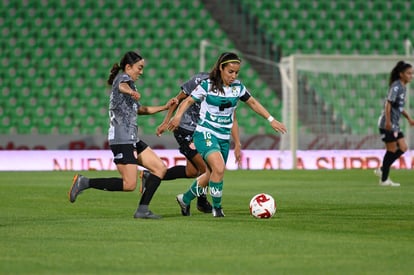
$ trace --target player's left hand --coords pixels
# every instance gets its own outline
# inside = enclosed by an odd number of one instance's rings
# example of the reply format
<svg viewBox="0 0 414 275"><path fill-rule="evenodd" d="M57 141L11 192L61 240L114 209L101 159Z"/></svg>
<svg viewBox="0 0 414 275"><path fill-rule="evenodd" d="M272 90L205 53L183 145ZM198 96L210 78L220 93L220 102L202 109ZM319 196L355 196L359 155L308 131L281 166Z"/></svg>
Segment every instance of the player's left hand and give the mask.
<svg viewBox="0 0 414 275"><path fill-rule="evenodd" d="M242 159L241 146L239 145L235 145L234 151L235 161L236 165L237 163L238 168L241 168L242 163Z"/></svg>
<svg viewBox="0 0 414 275"><path fill-rule="evenodd" d="M139 101L141 97L141 94L137 91L133 91L131 94L131 96L134 100Z"/></svg>
<svg viewBox="0 0 414 275"><path fill-rule="evenodd" d="M171 98L166 104L166 105L169 109L170 107L179 103L178 99L175 97L173 98Z"/></svg>
<svg viewBox="0 0 414 275"><path fill-rule="evenodd" d="M275 130L283 134L287 133L287 129L285 125L284 124L280 122L275 119L271 122L271 127Z"/></svg>
<svg viewBox="0 0 414 275"><path fill-rule="evenodd" d="M179 125L180 121L180 118L176 116L174 116L169 122L167 128L169 131L173 131L177 129Z"/></svg>
<svg viewBox="0 0 414 275"><path fill-rule="evenodd" d="M156 134L157 136L161 136L163 132L167 129L168 125L168 123L163 123L159 125L156 130Z"/></svg>

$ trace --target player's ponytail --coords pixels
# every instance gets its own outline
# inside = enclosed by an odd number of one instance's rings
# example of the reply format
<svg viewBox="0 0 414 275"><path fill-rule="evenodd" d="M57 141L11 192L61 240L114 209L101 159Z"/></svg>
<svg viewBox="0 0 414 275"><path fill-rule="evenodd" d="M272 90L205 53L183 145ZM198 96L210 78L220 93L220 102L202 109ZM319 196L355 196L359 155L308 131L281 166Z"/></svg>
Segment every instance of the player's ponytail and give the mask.
<svg viewBox="0 0 414 275"><path fill-rule="evenodd" d="M389 86L391 86L393 82L400 79L400 74L406 70L407 69L412 67L411 64L407 63L403 61L399 61L392 70L390 74L389 82Z"/></svg>
<svg viewBox="0 0 414 275"><path fill-rule="evenodd" d="M107 81L108 84L111 85L112 85L114 80L116 76L119 72L121 68L120 67L116 62L112 67L110 73L109 77Z"/></svg>

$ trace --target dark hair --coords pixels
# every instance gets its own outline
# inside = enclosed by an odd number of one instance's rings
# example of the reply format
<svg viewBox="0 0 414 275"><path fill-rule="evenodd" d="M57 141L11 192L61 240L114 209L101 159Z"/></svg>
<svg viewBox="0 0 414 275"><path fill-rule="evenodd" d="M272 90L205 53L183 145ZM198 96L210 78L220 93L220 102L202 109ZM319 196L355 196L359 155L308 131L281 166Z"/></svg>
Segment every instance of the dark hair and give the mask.
<svg viewBox="0 0 414 275"><path fill-rule="evenodd" d="M115 78L121 69L124 71L127 64L132 65L139 61L143 59L140 55L135 52L131 51L130 51L126 53L125 54L118 65L116 62L112 67L110 73L107 83L110 85L112 85Z"/></svg>
<svg viewBox="0 0 414 275"><path fill-rule="evenodd" d="M241 59L239 58L237 54L230 52L223 52L219 57L209 75L209 77L212 82L212 88L211 86L212 91L217 90L221 91L219 92L224 93L223 86L223 82L221 78L220 69L222 69L228 65L230 63L241 63Z"/></svg>
<svg viewBox="0 0 414 275"><path fill-rule="evenodd" d="M407 63L403 61L399 61L392 70L390 74L389 82L389 86L391 86L392 83L397 80L400 79L400 73L402 73L406 71L407 69L412 67L411 64Z"/></svg>

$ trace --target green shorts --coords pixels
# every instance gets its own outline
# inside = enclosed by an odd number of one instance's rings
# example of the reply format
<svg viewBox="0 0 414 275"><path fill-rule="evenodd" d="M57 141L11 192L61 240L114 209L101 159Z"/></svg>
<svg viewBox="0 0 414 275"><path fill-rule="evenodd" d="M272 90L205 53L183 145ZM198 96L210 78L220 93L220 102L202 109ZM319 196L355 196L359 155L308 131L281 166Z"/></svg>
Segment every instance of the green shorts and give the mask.
<svg viewBox="0 0 414 275"><path fill-rule="evenodd" d="M226 163L228 158L230 147L230 140L220 139L208 132L201 132L195 131L193 137L194 144L197 150L205 161L210 153L215 152L221 152L225 163Z"/></svg>

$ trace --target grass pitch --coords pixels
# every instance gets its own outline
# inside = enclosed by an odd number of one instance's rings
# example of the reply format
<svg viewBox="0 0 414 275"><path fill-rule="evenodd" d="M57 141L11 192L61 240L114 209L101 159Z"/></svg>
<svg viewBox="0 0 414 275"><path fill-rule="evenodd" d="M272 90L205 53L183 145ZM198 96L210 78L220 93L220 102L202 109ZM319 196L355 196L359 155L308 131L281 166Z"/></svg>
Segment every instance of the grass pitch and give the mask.
<svg viewBox="0 0 414 275"><path fill-rule="evenodd" d="M372 171L362 170L346 170L342 171L226 171L222 206L227 217L220 219L198 212L193 201L191 217L182 217L174 197L179 193L185 192L193 180L164 181L158 190L151 204L151 210L164 217L160 220L134 220L133 216L139 199L138 191L129 193L88 190L81 194L74 205L68 202L67 194L74 172L0 172L0 274L230 274L410 274L414 268L414 184L411 170L391 170L393 180L402 184L400 188L380 187ZM248 215L248 204L253 195L262 192L270 193L275 199L278 207L275 217L268 220L258 220ZM118 176L117 172L84 171L84 175L90 177L109 177Z"/></svg>

